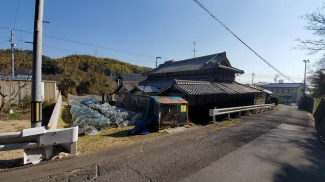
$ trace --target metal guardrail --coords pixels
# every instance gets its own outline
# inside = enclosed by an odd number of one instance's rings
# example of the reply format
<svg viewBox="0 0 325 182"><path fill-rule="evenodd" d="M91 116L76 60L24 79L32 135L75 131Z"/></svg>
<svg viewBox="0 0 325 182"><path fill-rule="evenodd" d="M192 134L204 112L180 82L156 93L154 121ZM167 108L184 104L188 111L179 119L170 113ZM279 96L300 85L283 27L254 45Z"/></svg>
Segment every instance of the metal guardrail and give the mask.
<svg viewBox="0 0 325 182"><path fill-rule="evenodd" d="M264 108L264 110L272 108L271 109L276 105L274 104L262 104L264 105L259 105L243 106L239 107L223 108L219 109L215 108L216 109L210 109L209 113L210 114L208 115L213 117L213 122L216 122L216 120L215 116L220 115L228 114L228 119L230 119L230 114L238 112L240 117L242 111L257 110L261 110L261 112Z"/></svg>
<svg viewBox="0 0 325 182"><path fill-rule="evenodd" d="M35 164L39 163L43 159L50 159L52 155L53 147L55 145L60 145L67 149L72 155L76 155L77 153L78 127L74 127L62 129L56 129L60 113L62 101L61 94L58 99L50 119L47 131L44 127L31 128L22 130L22 132L18 132L0 133L0 152L3 151L20 149L24 149L24 164L32 163Z"/></svg>

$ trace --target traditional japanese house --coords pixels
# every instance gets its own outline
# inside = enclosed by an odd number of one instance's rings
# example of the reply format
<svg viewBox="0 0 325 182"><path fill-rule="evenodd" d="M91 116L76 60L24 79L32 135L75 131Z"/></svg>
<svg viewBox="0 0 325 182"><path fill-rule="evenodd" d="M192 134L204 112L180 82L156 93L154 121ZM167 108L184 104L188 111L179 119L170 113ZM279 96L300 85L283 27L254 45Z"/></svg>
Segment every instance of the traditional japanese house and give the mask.
<svg viewBox="0 0 325 182"><path fill-rule="evenodd" d="M132 91L137 88L139 82L140 82L146 79L146 77L139 74L121 74L114 80L117 82L117 86L113 93L112 98L112 100L116 102L116 106L124 108L127 108L127 105L131 105L129 103L129 100L127 100L130 96L131 91Z"/></svg>
<svg viewBox="0 0 325 182"><path fill-rule="evenodd" d="M260 104L265 104L265 93L260 90L235 82L235 76L245 72L232 66L226 56L226 52L221 53L179 61L167 61L151 71L144 74L148 78L145 80L140 82L139 85L154 90L160 90L156 95L167 96L179 96L188 101L189 113L189 119L193 122L206 122L212 120L209 116L209 109L216 108L214 107L220 108Z"/></svg>

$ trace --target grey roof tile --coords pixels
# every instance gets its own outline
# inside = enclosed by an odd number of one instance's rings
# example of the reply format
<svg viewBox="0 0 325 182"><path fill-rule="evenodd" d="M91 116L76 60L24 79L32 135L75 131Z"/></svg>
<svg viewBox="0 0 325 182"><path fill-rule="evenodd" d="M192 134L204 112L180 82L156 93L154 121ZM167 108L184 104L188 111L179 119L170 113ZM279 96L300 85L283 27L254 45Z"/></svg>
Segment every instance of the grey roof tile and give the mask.
<svg viewBox="0 0 325 182"><path fill-rule="evenodd" d="M124 74L120 74L116 79L118 79L118 78L123 80L124 81L140 82L146 79L146 77L140 74L132 74L122 73Z"/></svg>
<svg viewBox="0 0 325 182"><path fill-rule="evenodd" d="M229 83L222 82L204 81L182 80L174 80L174 82L170 85L166 86L166 88L161 89L159 93L160 94L172 87L173 87L188 95L206 95L223 94L227 94L231 95L236 94L259 93L261 92L260 90L248 87L248 86L243 85L236 82L227 82Z"/></svg>
<svg viewBox="0 0 325 182"><path fill-rule="evenodd" d="M160 66L156 68L145 74L151 74L168 73L184 71L195 71L214 68L223 60L227 60L225 51L222 53L214 54L201 57L198 57L190 59L178 61L170 60L172 61L167 61L163 64L159 65ZM236 68L221 65L221 67L233 70L234 71L241 73L243 73L243 71Z"/></svg>

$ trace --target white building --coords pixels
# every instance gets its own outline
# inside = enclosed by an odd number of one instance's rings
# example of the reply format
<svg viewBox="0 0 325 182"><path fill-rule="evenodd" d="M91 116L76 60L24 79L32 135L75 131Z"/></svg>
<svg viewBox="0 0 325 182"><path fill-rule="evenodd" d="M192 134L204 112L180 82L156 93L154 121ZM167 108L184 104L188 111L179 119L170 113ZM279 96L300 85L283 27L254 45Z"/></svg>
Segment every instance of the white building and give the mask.
<svg viewBox="0 0 325 182"><path fill-rule="evenodd" d="M273 91L273 95L279 96L280 100L279 99L280 103L300 103L301 100L303 96L303 87L304 87L302 83L269 83L271 84L264 85L264 87L263 88L271 91L272 93Z"/></svg>

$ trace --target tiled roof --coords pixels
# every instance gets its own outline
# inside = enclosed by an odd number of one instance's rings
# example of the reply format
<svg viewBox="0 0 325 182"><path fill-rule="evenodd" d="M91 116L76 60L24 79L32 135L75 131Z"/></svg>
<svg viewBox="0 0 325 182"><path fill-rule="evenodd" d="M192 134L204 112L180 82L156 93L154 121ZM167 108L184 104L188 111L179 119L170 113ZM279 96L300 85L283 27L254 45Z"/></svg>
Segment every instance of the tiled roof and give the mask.
<svg viewBox="0 0 325 182"><path fill-rule="evenodd" d="M269 83L271 84L264 85L263 88L295 88L300 86L301 85L303 84L301 83Z"/></svg>
<svg viewBox="0 0 325 182"><path fill-rule="evenodd" d="M231 95L236 94L259 93L261 92L260 90L243 85L236 82L224 82L204 81L182 80L174 80L173 84L168 85L164 88L160 90L159 94L160 94L172 87L176 88L182 92L187 95L206 95L223 94L227 94Z"/></svg>
<svg viewBox="0 0 325 182"><path fill-rule="evenodd" d="M137 86L137 89L143 92L148 93L155 93L159 92L159 88L158 90L157 87L147 86Z"/></svg>
<svg viewBox="0 0 325 182"><path fill-rule="evenodd" d="M129 74L123 73L122 75L121 73L117 79L123 79L121 80L125 81L140 82L146 79L146 77L140 74Z"/></svg>
<svg viewBox="0 0 325 182"><path fill-rule="evenodd" d="M244 85L240 84L236 82L233 82L229 83L223 83L221 84L227 87L232 90L233 90L238 93L252 93L261 92L260 90Z"/></svg>
<svg viewBox="0 0 325 182"><path fill-rule="evenodd" d="M217 94L221 94L225 93L223 90L213 84L213 83L205 81L197 81L181 80L177 80L175 85L174 86L175 88L188 95L202 95Z"/></svg>
<svg viewBox="0 0 325 182"><path fill-rule="evenodd" d="M168 85L172 84L176 78L170 77L166 77L168 78L154 78L145 80L139 83L139 85L144 86L150 86L155 87L159 89L161 89L167 86ZM202 76L184 77L184 79L188 80L205 81L211 81L216 77L208 75L210 76ZM183 79L181 78L177 77L179 78L177 79Z"/></svg>
<svg viewBox="0 0 325 182"><path fill-rule="evenodd" d="M172 61L167 61L163 64L159 65L160 66L156 68L151 71L146 73L147 74L152 74L167 73L185 71L195 71L214 68L222 61L225 61L229 63L229 66L221 65L219 66L221 67L229 69L239 73L243 73L243 71L236 68L231 67L231 66L226 57L226 53L224 52L222 53L214 54L206 56L193 58L191 59L184 60L178 61L170 60Z"/></svg>
<svg viewBox="0 0 325 182"><path fill-rule="evenodd" d="M123 81L123 83L118 86L114 91L113 93L117 93L120 89L124 87L128 92L132 91L138 84L134 82L127 81Z"/></svg>

